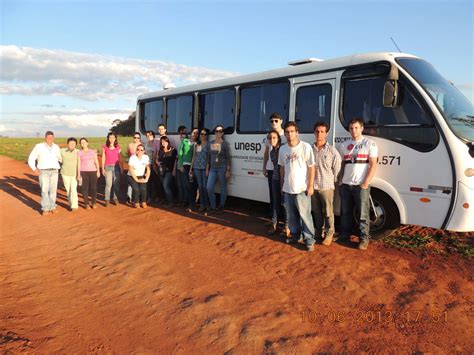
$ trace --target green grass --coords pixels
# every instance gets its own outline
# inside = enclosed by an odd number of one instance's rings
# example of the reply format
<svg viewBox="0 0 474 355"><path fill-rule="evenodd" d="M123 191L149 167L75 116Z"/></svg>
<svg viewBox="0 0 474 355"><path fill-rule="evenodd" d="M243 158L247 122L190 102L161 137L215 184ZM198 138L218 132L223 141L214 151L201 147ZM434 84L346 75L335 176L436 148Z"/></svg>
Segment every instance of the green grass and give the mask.
<svg viewBox="0 0 474 355"><path fill-rule="evenodd" d="M8 138L0 137L0 155L6 156L17 160L26 162L30 153L36 144L44 141L44 138ZM99 153L101 153L102 147L105 142L105 137L86 137L89 142L89 147L93 149L97 149ZM132 142L132 137L120 137L119 141L122 147L122 154L125 158L126 156L128 142ZM62 147L66 147L67 143L67 138L56 138L54 142Z"/></svg>

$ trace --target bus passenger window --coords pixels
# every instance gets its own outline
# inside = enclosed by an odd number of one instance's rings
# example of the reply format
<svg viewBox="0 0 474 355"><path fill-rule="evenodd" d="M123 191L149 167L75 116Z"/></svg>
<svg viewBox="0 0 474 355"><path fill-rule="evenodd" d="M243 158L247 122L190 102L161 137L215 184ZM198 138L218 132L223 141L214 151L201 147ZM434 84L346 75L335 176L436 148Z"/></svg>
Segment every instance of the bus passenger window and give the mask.
<svg viewBox="0 0 474 355"><path fill-rule="evenodd" d="M365 125L364 133L389 139L406 145L414 149L425 152L433 149L438 145L439 137L434 123L434 119L429 112L405 82L401 77L399 81L399 105L394 108L383 107L383 89L386 78L381 76L343 80L342 121L343 125L347 128L350 120L355 117L363 117Z"/></svg>
<svg viewBox="0 0 474 355"><path fill-rule="evenodd" d="M235 104L235 89L225 90L208 93L205 93L199 96L200 105L199 106L200 116L202 120L202 127L210 129L211 131L219 124L223 125L225 133L228 134L232 133L234 130Z"/></svg>
<svg viewBox="0 0 474 355"><path fill-rule="evenodd" d="M192 127L193 109L193 104L194 100L192 95L178 96L180 97L169 98L166 100L167 110L167 132L170 134L176 134L179 126L183 125L187 127L189 132Z"/></svg>
<svg viewBox="0 0 474 355"><path fill-rule="evenodd" d="M142 108L142 118L143 122L142 129L145 131L152 130L156 132L159 124L164 123L164 110L163 100L153 100L155 101L144 102Z"/></svg>
<svg viewBox="0 0 474 355"><path fill-rule="evenodd" d="M239 133L263 133L269 130L269 123L268 119L271 114L275 112L280 114L283 118L283 124L288 120L289 87L289 83L286 81L277 83L270 83L249 87L243 87L240 91L240 107L238 127Z"/></svg>
<svg viewBox="0 0 474 355"><path fill-rule="evenodd" d="M296 100L295 121L298 125L301 133L313 133L313 127L316 122L322 121L331 126L331 104L332 86L329 84L320 84L318 85L312 85L300 87L297 91L296 96Z"/></svg>

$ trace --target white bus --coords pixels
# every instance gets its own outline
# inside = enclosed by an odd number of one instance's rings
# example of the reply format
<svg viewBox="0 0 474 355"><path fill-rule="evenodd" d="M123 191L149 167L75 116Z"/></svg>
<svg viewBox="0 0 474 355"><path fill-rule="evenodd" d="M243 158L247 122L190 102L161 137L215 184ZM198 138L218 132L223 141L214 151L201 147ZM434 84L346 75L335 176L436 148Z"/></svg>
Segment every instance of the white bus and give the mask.
<svg viewBox="0 0 474 355"><path fill-rule="evenodd" d="M412 224L457 231L474 231L474 112L472 103L434 69L431 64L415 56L402 53L371 53L321 61L296 62L285 68L144 94L137 99L136 131L156 130L159 123L166 124L170 139L177 143L177 127L184 124L189 130L193 127L213 129L217 124L225 125L225 140L230 144L232 159L232 176L228 186L229 195L260 201L269 201L267 182L262 172L262 165L266 133L269 129L269 114L279 112L285 121L295 121L300 129L300 137L309 143L314 143L313 126L316 121L326 121L330 126L329 142L336 145L350 138L347 122L354 117L362 117L366 125L363 134L376 141L379 148L378 168L372 184L372 200L371 225L372 233L380 234L401 224Z"/></svg>

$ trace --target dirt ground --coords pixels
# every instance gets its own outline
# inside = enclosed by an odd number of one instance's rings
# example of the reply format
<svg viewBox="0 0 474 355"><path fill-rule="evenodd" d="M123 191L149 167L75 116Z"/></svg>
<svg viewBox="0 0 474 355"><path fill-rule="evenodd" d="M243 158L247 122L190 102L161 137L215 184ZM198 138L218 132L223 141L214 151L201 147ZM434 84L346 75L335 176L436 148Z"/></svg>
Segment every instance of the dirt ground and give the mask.
<svg viewBox="0 0 474 355"><path fill-rule="evenodd" d="M473 262L455 254L421 256L407 251L390 248L379 242L373 242L365 253L356 249L353 244L318 245L312 254L302 248L284 244L279 238L267 237L260 210L234 202L222 216L208 217L178 209L168 211L158 208L134 209L124 205L69 213L63 188L58 196L60 214L41 217L37 179L24 163L0 156L0 352L73 353L95 352L140 353L282 353L394 351L401 352L474 352Z"/></svg>

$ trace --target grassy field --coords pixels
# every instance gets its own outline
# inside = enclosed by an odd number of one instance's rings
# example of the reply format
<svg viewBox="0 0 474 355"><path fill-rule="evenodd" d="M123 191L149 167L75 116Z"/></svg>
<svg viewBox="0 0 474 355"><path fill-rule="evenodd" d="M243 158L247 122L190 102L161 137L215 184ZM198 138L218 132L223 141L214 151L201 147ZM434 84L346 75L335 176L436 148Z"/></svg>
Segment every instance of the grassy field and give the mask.
<svg viewBox="0 0 474 355"><path fill-rule="evenodd" d="M0 137L0 155L6 156L17 160L26 162L30 153L36 144L44 141L44 138L6 138ZM100 154L102 145L106 142L104 137L86 137L89 142L89 147L93 149L97 149ZM128 145L129 142L132 142L132 137L120 137L119 141L122 146L122 155L126 158L126 151L123 147ZM66 147L67 143L67 138L56 138L55 143L62 147Z"/></svg>

